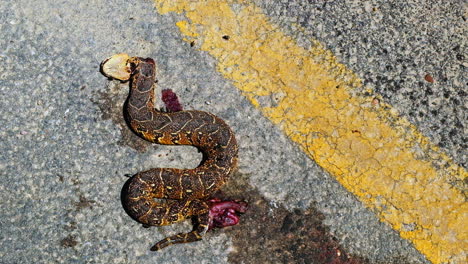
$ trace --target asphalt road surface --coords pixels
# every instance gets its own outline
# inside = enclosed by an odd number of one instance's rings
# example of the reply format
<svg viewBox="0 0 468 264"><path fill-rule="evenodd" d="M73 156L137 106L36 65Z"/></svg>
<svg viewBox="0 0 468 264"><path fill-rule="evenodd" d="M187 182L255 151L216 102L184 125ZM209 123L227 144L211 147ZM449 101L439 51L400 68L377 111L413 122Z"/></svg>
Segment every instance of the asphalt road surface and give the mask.
<svg viewBox="0 0 468 264"><path fill-rule="evenodd" d="M467 236L460 224L466 220L466 166L467 50L466 3L462 1L192 1L135 0L91 1L3 0L0 4L0 154L0 263L466 263ZM157 90L170 88L178 95L184 108L212 112L225 120L233 128L239 143L239 167L218 196L249 201L250 207L238 226L209 232L201 242L173 246L156 253L148 251L153 244L166 236L191 229L190 220L173 226L144 228L126 214L121 205L120 192L128 174L155 167L191 168L197 166L202 156L195 148L152 145L131 133L123 118L122 107L128 91L128 84L108 80L98 70L103 59L120 52L154 58L157 64ZM369 160L378 160L382 169L369 174ZM368 139L370 128L382 136ZM373 159L361 159L369 152Z"/></svg>

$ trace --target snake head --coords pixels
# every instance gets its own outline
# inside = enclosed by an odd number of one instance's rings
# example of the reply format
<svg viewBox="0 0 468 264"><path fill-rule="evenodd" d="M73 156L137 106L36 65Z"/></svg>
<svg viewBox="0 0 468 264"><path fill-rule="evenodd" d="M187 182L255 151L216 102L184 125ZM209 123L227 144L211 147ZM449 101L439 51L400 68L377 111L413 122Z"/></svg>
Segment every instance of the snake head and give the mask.
<svg viewBox="0 0 468 264"><path fill-rule="evenodd" d="M116 79L122 81L127 81L130 79L132 70L131 67L131 58L128 54L120 53L121 54L116 54L106 59L101 63L100 68L101 73L107 77L112 79Z"/></svg>

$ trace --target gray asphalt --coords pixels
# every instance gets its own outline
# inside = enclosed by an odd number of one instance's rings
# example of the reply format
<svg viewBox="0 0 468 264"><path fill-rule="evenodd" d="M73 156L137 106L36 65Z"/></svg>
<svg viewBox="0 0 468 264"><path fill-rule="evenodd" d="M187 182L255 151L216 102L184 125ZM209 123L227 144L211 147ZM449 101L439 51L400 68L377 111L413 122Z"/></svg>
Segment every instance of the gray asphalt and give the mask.
<svg viewBox="0 0 468 264"><path fill-rule="evenodd" d="M266 250L255 239L234 234L253 232L269 235L268 223L244 223L227 231L213 232L200 242L172 247L154 255L147 249L164 236L190 229L189 223L166 227L143 228L125 213L120 203L120 191L129 174L153 167L195 167L200 157L196 150L186 147L151 146L128 132L121 116L121 107L127 91L125 84L110 82L99 73L99 64L104 58L119 52L156 58L158 66L158 88L172 88L179 96L185 108L209 111L226 120L236 133L240 146L240 163L232 194L247 199L255 208L263 206L272 219L276 214L295 215L312 210L320 215L328 234L348 253L371 263L427 263L426 259L387 225L380 223L374 215L304 154L276 127L265 118L227 81L217 72L212 58L183 42L175 24L182 15L158 15L151 1L46 1L3 0L0 4L0 111L0 153L0 258L2 263L261 263L275 262L255 255L239 254L253 249ZM458 162L466 167L466 32L463 1L421 1L386 3L388 1L334 3L326 2L294 1L256 1L274 21L306 46L308 37L316 38L323 43L388 101ZM294 22L308 29L305 33L292 32ZM297 255L292 261L302 263L308 257ZM430 83L423 78L429 73L436 82ZM257 210L252 210L245 220L252 219ZM294 254L283 248L282 254Z"/></svg>
<svg viewBox="0 0 468 264"><path fill-rule="evenodd" d="M466 169L468 165L467 155L468 141L466 129L467 111L467 53L468 33L466 12L468 7L465 1L428 1L422 0L400 1L320 1L292 0L279 5L273 1L255 1L269 16L303 44L307 45L307 39L312 38L320 41L365 81L362 93L368 88L373 89L421 130L427 136ZM307 32L295 31L293 25L301 25ZM434 82L425 81L425 75L430 75Z"/></svg>

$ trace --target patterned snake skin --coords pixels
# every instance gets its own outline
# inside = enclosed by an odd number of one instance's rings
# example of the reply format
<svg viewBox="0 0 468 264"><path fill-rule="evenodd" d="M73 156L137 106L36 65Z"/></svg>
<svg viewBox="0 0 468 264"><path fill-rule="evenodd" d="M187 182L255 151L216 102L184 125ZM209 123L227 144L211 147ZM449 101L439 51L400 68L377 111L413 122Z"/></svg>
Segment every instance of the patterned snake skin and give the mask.
<svg viewBox="0 0 468 264"><path fill-rule="evenodd" d="M210 202L208 198L223 185L236 165L238 148L234 134L224 121L212 114L201 111L182 111L169 113L157 111L154 107L155 62L150 58L131 57L130 61L130 92L124 107L125 117L132 130L144 139L158 144L169 145L188 145L197 147L203 154L203 159L200 165L194 169L156 168L138 173L129 179L122 192L122 199L124 207L129 215L146 227L168 225L181 221L188 218L193 218L195 223L194 228L191 232L179 234L163 239L150 249L155 251L175 243L183 243L201 240L202 236L213 226L210 211ZM235 212L245 212L246 204L242 204ZM216 202L220 200L210 200Z"/></svg>

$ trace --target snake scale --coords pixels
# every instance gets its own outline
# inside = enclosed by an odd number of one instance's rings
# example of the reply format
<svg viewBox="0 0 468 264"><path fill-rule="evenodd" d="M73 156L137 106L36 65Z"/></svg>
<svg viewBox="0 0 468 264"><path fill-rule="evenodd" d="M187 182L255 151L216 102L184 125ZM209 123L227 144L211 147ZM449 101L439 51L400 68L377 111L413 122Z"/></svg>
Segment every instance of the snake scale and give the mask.
<svg viewBox="0 0 468 264"><path fill-rule="evenodd" d="M197 147L203 153L203 159L199 166L193 169L156 168L137 173L128 180L122 191L122 202L125 209L132 218L141 223L146 227L169 225L192 217L194 221L194 228L191 232L179 234L165 238L153 246L151 250L156 251L172 244L189 242L201 240L202 236L210 229L214 227L222 227L236 224L238 220L237 214L245 212L247 204L243 202L224 202L208 198L226 182L237 163L238 147L234 134L228 125L221 119L210 113L196 110L172 112L164 112L156 110L154 105L155 61L150 58L130 57L126 63L130 81L130 89L128 98L124 106L124 116L131 129L142 138L154 143L166 145L188 145ZM111 64L112 59L107 59L102 65ZM104 71L102 72L109 77L114 77Z"/></svg>

